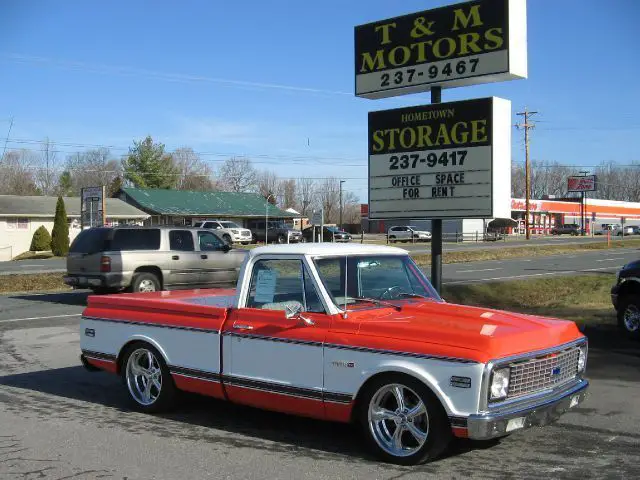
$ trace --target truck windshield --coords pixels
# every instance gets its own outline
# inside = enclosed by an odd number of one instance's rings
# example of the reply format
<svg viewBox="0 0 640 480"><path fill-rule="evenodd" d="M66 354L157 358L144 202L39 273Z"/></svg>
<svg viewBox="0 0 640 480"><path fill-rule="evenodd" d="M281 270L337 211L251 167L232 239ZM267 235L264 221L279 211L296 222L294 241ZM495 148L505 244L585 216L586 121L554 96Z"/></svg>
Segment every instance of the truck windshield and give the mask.
<svg viewBox="0 0 640 480"><path fill-rule="evenodd" d="M416 297L422 297L436 301L443 301L427 278L408 255L355 255L357 256L327 257L315 258L314 262L324 286L337 306L344 309L345 305L351 308L369 307L362 300L372 300L393 301ZM384 307L384 303L370 302L371 306Z"/></svg>
<svg viewBox="0 0 640 480"><path fill-rule="evenodd" d="M240 228L236 223L229 221L220 222L223 228Z"/></svg>

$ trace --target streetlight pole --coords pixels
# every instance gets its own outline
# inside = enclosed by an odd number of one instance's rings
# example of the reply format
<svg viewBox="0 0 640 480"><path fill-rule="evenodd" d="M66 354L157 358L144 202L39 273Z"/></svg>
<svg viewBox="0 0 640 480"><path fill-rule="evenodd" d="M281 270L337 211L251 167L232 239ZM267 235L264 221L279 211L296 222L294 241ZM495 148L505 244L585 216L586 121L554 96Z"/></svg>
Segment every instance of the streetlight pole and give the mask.
<svg viewBox="0 0 640 480"><path fill-rule="evenodd" d="M275 199L275 194L269 194L266 199L265 216L265 245L268 245L268 212L270 203L269 202L269 198L274 197Z"/></svg>
<svg viewBox="0 0 640 480"><path fill-rule="evenodd" d="M340 180L340 216L339 218L340 230L343 230L343 203L342 196L343 198L342 191L342 186L344 182L345 184L345 180Z"/></svg>

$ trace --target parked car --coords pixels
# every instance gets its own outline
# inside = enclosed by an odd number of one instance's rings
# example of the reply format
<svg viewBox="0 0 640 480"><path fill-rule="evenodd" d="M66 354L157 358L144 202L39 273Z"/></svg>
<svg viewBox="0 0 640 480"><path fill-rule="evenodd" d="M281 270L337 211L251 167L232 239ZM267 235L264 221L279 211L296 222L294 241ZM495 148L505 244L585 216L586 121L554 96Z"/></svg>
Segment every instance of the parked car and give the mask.
<svg viewBox="0 0 640 480"><path fill-rule="evenodd" d="M123 388L133 407L149 414L169 409L179 401L178 391L189 391L259 408L337 422L353 422L359 427L368 446L383 460L407 466L435 459L445 451L454 437L489 440L531 427L545 426L584 401L589 383L585 376L587 360L587 341L574 322L446 303L405 250L393 247L334 243L258 247L249 252L235 290L147 293L128 296L90 296L79 325L81 361L88 370L100 369L122 376ZM111 388L112 382L98 381L94 388Z"/></svg>
<svg viewBox="0 0 640 480"><path fill-rule="evenodd" d="M615 284L611 290L611 301L617 313L618 324L620 329L628 336L640 339L640 260L625 265L618 271Z"/></svg>
<svg viewBox="0 0 640 480"><path fill-rule="evenodd" d="M233 284L237 279L240 266L246 255L247 251L234 249L211 230L185 227L100 227L83 230L72 242L67 259L67 271L63 282L75 288L89 288L98 293L107 293L125 290L132 292L143 292Z"/></svg>
<svg viewBox="0 0 640 480"><path fill-rule="evenodd" d="M352 241L352 235L335 226L324 226L322 229L322 240L325 242L348 242ZM305 228L302 232L303 241L307 242L320 241L321 226L318 225ZM315 238L314 235L314 229L315 231Z"/></svg>
<svg viewBox="0 0 640 480"><path fill-rule="evenodd" d="M600 226L596 226L594 229L594 235L605 235L610 232L613 234L617 230L621 227L619 224L603 223L605 224L600 224Z"/></svg>
<svg viewBox="0 0 640 480"><path fill-rule="evenodd" d="M281 221L275 220L271 221L268 221L268 227L267 240L269 243L274 242L281 244L292 243L296 243L301 241L302 235L300 231L295 229ZM255 241L265 242L265 220L259 220L255 219L248 222L248 226L252 233Z"/></svg>
<svg viewBox="0 0 640 480"><path fill-rule="evenodd" d="M223 220L208 220L204 221L195 222L194 227L212 229L216 230L216 233L228 243L240 243L246 245L250 244L252 241L252 233L249 229L241 227L234 222Z"/></svg>
<svg viewBox="0 0 640 480"><path fill-rule="evenodd" d="M431 231L421 230L414 226L393 226L388 231L388 236L389 242L393 243L397 241L403 242L418 241L430 241L432 237Z"/></svg>
<svg viewBox="0 0 640 480"><path fill-rule="evenodd" d="M568 234L574 236L580 235L583 231L578 224L562 224L554 226L551 230L551 235L559 235Z"/></svg>
<svg viewBox="0 0 640 480"><path fill-rule="evenodd" d="M617 229L616 230L616 235L618 236L629 235L633 235L637 233L637 227L631 226L625 226Z"/></svg>

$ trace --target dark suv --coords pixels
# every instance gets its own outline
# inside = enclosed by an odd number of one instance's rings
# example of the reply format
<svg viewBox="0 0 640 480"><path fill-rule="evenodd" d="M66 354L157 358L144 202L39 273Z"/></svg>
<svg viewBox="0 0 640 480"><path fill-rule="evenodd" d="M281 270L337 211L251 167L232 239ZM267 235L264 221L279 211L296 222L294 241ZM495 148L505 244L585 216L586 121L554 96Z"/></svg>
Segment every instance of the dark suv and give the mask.
<svg viewBox="0 0 640 480"><path fill-rule="evenodd" d="M275 242L280 244L293 243L304 241L301 232L292 228L281 221L276 220L268 221L268 229L265 230L265 220L250 220L247 226L252 232L254 241L261 242L265 242L265 234L266 233L268 243Z"/></svg>
<svg viewBox="0 0 640 480"><path fill-rule="evenodd" d="M551 231L551 234L554 235L571 234L569 235L575 236L580 235L582 231L580 227L576 224L563 224L555 226Z"/></svg>
<svg viewBox="0 0 640 480"><path fill-rule="evenodd" d="M618 322L619 327L629 336L640 339L640 260L625 264L617 274L616 284L611 288L611 300L613 305L617 312Z"/></svg>

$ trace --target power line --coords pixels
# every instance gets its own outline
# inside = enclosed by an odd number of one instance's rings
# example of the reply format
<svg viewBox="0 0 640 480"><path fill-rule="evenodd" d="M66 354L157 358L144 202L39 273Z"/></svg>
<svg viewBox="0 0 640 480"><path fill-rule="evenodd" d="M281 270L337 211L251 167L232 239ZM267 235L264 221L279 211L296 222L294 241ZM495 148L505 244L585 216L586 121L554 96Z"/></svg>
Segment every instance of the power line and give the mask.
<svg viewBox="0 0 640 480"><path fill-rule="evenodd" d="M324 94L352 97L352 92L338 91L282 84L276 84L206 76L181 73L171 73L147 70L129 67L64 60L5 52L0 54L1 57L14 62L50 66L93 73L150 78L159 80L182 83L212 83L229 86L270 90L280 90L301 93Z"/></svg>

